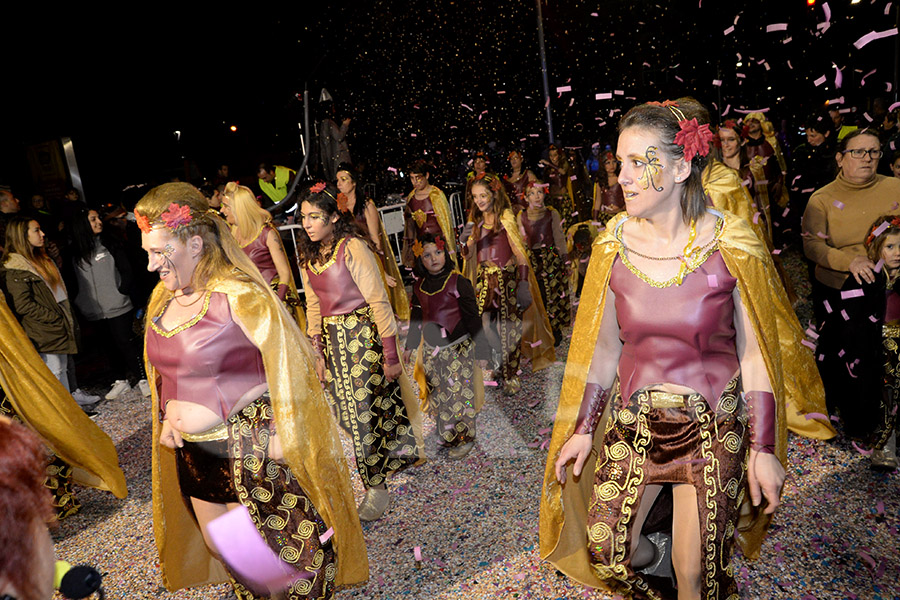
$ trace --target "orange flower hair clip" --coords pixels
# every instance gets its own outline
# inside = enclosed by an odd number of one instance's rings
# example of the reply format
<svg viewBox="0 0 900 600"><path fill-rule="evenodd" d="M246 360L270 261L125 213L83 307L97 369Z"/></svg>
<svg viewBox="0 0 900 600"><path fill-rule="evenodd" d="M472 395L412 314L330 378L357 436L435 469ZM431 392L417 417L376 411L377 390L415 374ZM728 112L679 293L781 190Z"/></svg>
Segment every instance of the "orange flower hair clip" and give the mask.
<svg viewBox="0 0 900 600"><path fill-rule="evenodd" d="M865 246L869 246L876 238L889 229L894 228L900 229L900 216L896 216L888 220L882 221L879 225L875 226L867 237L865 242Z"/></svg>
<svg viewBox="0 0 900 600"><path fill-rule="evenodd" d="M338 208L340 212L350 213L349 200L345 194L339 191L337 199Z"/></svg>
<svg viewBox="0 0 900 600"><path fill-rule="evenodd" d="M319 193L326 189L326 183L324 182L318 182L310 187L309 190L310 193Z"/></svg>
<svg viewBox="0 0 900 600"><path fill-rule="evenodd" d="M171 231L176 231L180 228L188 225L193 221L193 217L190 206L186 205L180 205L173 202L168 206L167 210L162 213L159 220L152 222L147 216L135 211L135 220L140 230L144 233L148 234L153 230L154 226L159 224L160 222Z"/></svg>
<svg viewBox="0 0 900 600"><path fill-rule="evenodd" d="M423 246L419 240L416 240L412 248L414 254L417 258L422 256L424 252Z"/></svg>
<svg viewBox="0 0 900 600"><path fill-rule="evenodd" d="M136 211L134 213L136 222L140 230L144 233L149 234L152 230L152 228L148 217Z"/></svg>
<svg viewBox="0 0 900 600"><path fill-rule="evenodd" d="M443 239L439 236L436 236L435 241L434 243L439 250L444 251L445 247L445 243Z"/></svg>

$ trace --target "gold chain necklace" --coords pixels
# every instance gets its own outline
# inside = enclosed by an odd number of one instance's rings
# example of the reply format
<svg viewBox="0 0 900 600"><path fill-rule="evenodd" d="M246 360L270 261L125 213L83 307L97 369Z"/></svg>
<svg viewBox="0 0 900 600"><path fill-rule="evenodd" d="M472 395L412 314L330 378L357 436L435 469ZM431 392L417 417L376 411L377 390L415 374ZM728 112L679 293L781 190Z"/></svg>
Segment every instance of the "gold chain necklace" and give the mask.
<svg viewBox="0 0 900 600"><path fill-rule="evenodd" d="M683 261L692 254L709 246L715 239L715 238L701 248L689 250L697 235L696 225L696 221L692 219L690 229L689 238L681 255L665 257L656 257L643 254L630 248L623 243L623 246L627 253L632 253L637 256L650 260L660 261L679 260Z"/></svg>
<svg viewBox="0 0 900 600"><path fill-rule="evenodd" d="M182 290L182 294L173 296L173 298L179 306L184 307L189 307L198 302L205 295L199 294L195 299L185 304L182 303L177 299L189 295L184 293L184 290ZM195 293L192 291L188 293Z"/></svg>

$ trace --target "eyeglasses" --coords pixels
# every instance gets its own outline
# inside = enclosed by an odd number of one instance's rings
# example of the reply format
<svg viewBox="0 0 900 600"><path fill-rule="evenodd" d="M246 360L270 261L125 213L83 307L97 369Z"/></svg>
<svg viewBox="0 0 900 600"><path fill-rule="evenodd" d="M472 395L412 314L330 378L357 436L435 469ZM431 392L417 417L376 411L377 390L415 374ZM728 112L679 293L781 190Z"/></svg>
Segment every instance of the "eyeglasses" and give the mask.
<svg viewBox="0 0 900 600"><path fill-rule="evenodd" d="M868 150L862 149L853 149L849 150L845 150L840 152L843 154L849 153L852 157L858 159L862 159L867 153L871 159L876 160L880 159L884 154L883 150L873 149Z"/></svg>

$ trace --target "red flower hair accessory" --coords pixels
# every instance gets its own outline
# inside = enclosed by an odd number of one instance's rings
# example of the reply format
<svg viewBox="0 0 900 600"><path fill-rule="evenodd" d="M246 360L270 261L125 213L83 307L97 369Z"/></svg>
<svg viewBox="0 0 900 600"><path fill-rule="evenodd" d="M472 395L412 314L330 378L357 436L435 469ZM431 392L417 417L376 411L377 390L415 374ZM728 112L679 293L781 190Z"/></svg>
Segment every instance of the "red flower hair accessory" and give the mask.
<svg viewBox="0 0 900 600"><path fill-rule="evenodd" d="M140 230L144 233L149 234L152 230L149 218L135 211L134 213L136 222Z"/></svg>
<svg viewBox="0 0 900 600"><path fill-rule="evenodd" d="M442 239L438 236L436 236L435 241L434 243L439 250L444 251L445 247L445 243L443 239Z"/></svg>
<svg viewBox="0 0 900 600"><path fill-rule="evenodd" d="M187 205L180 205L174 202L169 205L168 210L159 215L169 230L174 231L183 226L189 225L192 221L191 208Z"/></svg>
<svg viewBox="0 0 900 600"><path fill-rule="evenodd" d="M867 247L874 241L874 239L889 229L894 228L900 229L900 216L895 216L889 220L886 220L875 226L867 237L865 243Z"/></svg>
<svg viewBox="0 0 900 600"><path fill-rule="evenodd" d="M681 129L676 135L674 140L676 144L683 146L684 150L684 160L691 161L695 155L706 156L709 152L709 142L713 140L715 136L710 130L708 124L699 125L696 118L689 119L683 119L678 122Z"/></svg>
<svg viewBox="0 0 900 600"><path fill-rule="evenodd" d="M321 193L326 187L326 183L324 182L319 182L310 187L309 190L310 193Z"/></svg>
<svg viewBox="0 0 900 600"><path fill-rule="evenodd" d="M349 201L346 195L341 192L339 192L337 196L338 211L348 213L350 212Z"/></svg>

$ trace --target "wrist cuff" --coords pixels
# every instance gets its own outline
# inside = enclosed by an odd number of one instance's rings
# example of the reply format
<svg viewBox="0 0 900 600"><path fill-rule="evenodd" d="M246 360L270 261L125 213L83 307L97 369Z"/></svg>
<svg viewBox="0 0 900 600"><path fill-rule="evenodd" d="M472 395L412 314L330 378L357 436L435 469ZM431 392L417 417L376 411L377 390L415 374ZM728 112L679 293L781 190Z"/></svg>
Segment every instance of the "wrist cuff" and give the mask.
<svg viewBox="0 0 900 600"><path fill-rule="evenodd" d="M775 444L776 411L775 398L771 392L751 391L744 393L749 419L751 449L760 452L774 454Z"/></svg>
<svg viewBox="0 0 900 600"><path fill-rule="evenodd" d="M324 358L324 347L322 338L322 334L318 334L311 336L311 339L310 339L312 347L316 355L321 358Z"/></svg>
<svg viewBox="0 0 900 600"><path fill-rule="evenodd" d="M517 281L527 281L528 277L528 265L518 265L517 270Z"/></svg>
<svg viewBox="0 0 900 600"><path fill-rule="evenodd" d="M397 336L382 337L384 357L385 357L385 363L390 365L399 364L399 357L397 347Z"/></svg>
<svg viewBox="0 0 900 600"><path fill-rule="evenodd" d="M584 393L578 416L576 420L575 434L594 434L607 401L608 391L600 386L600 384L587 382Z"/></svg>

